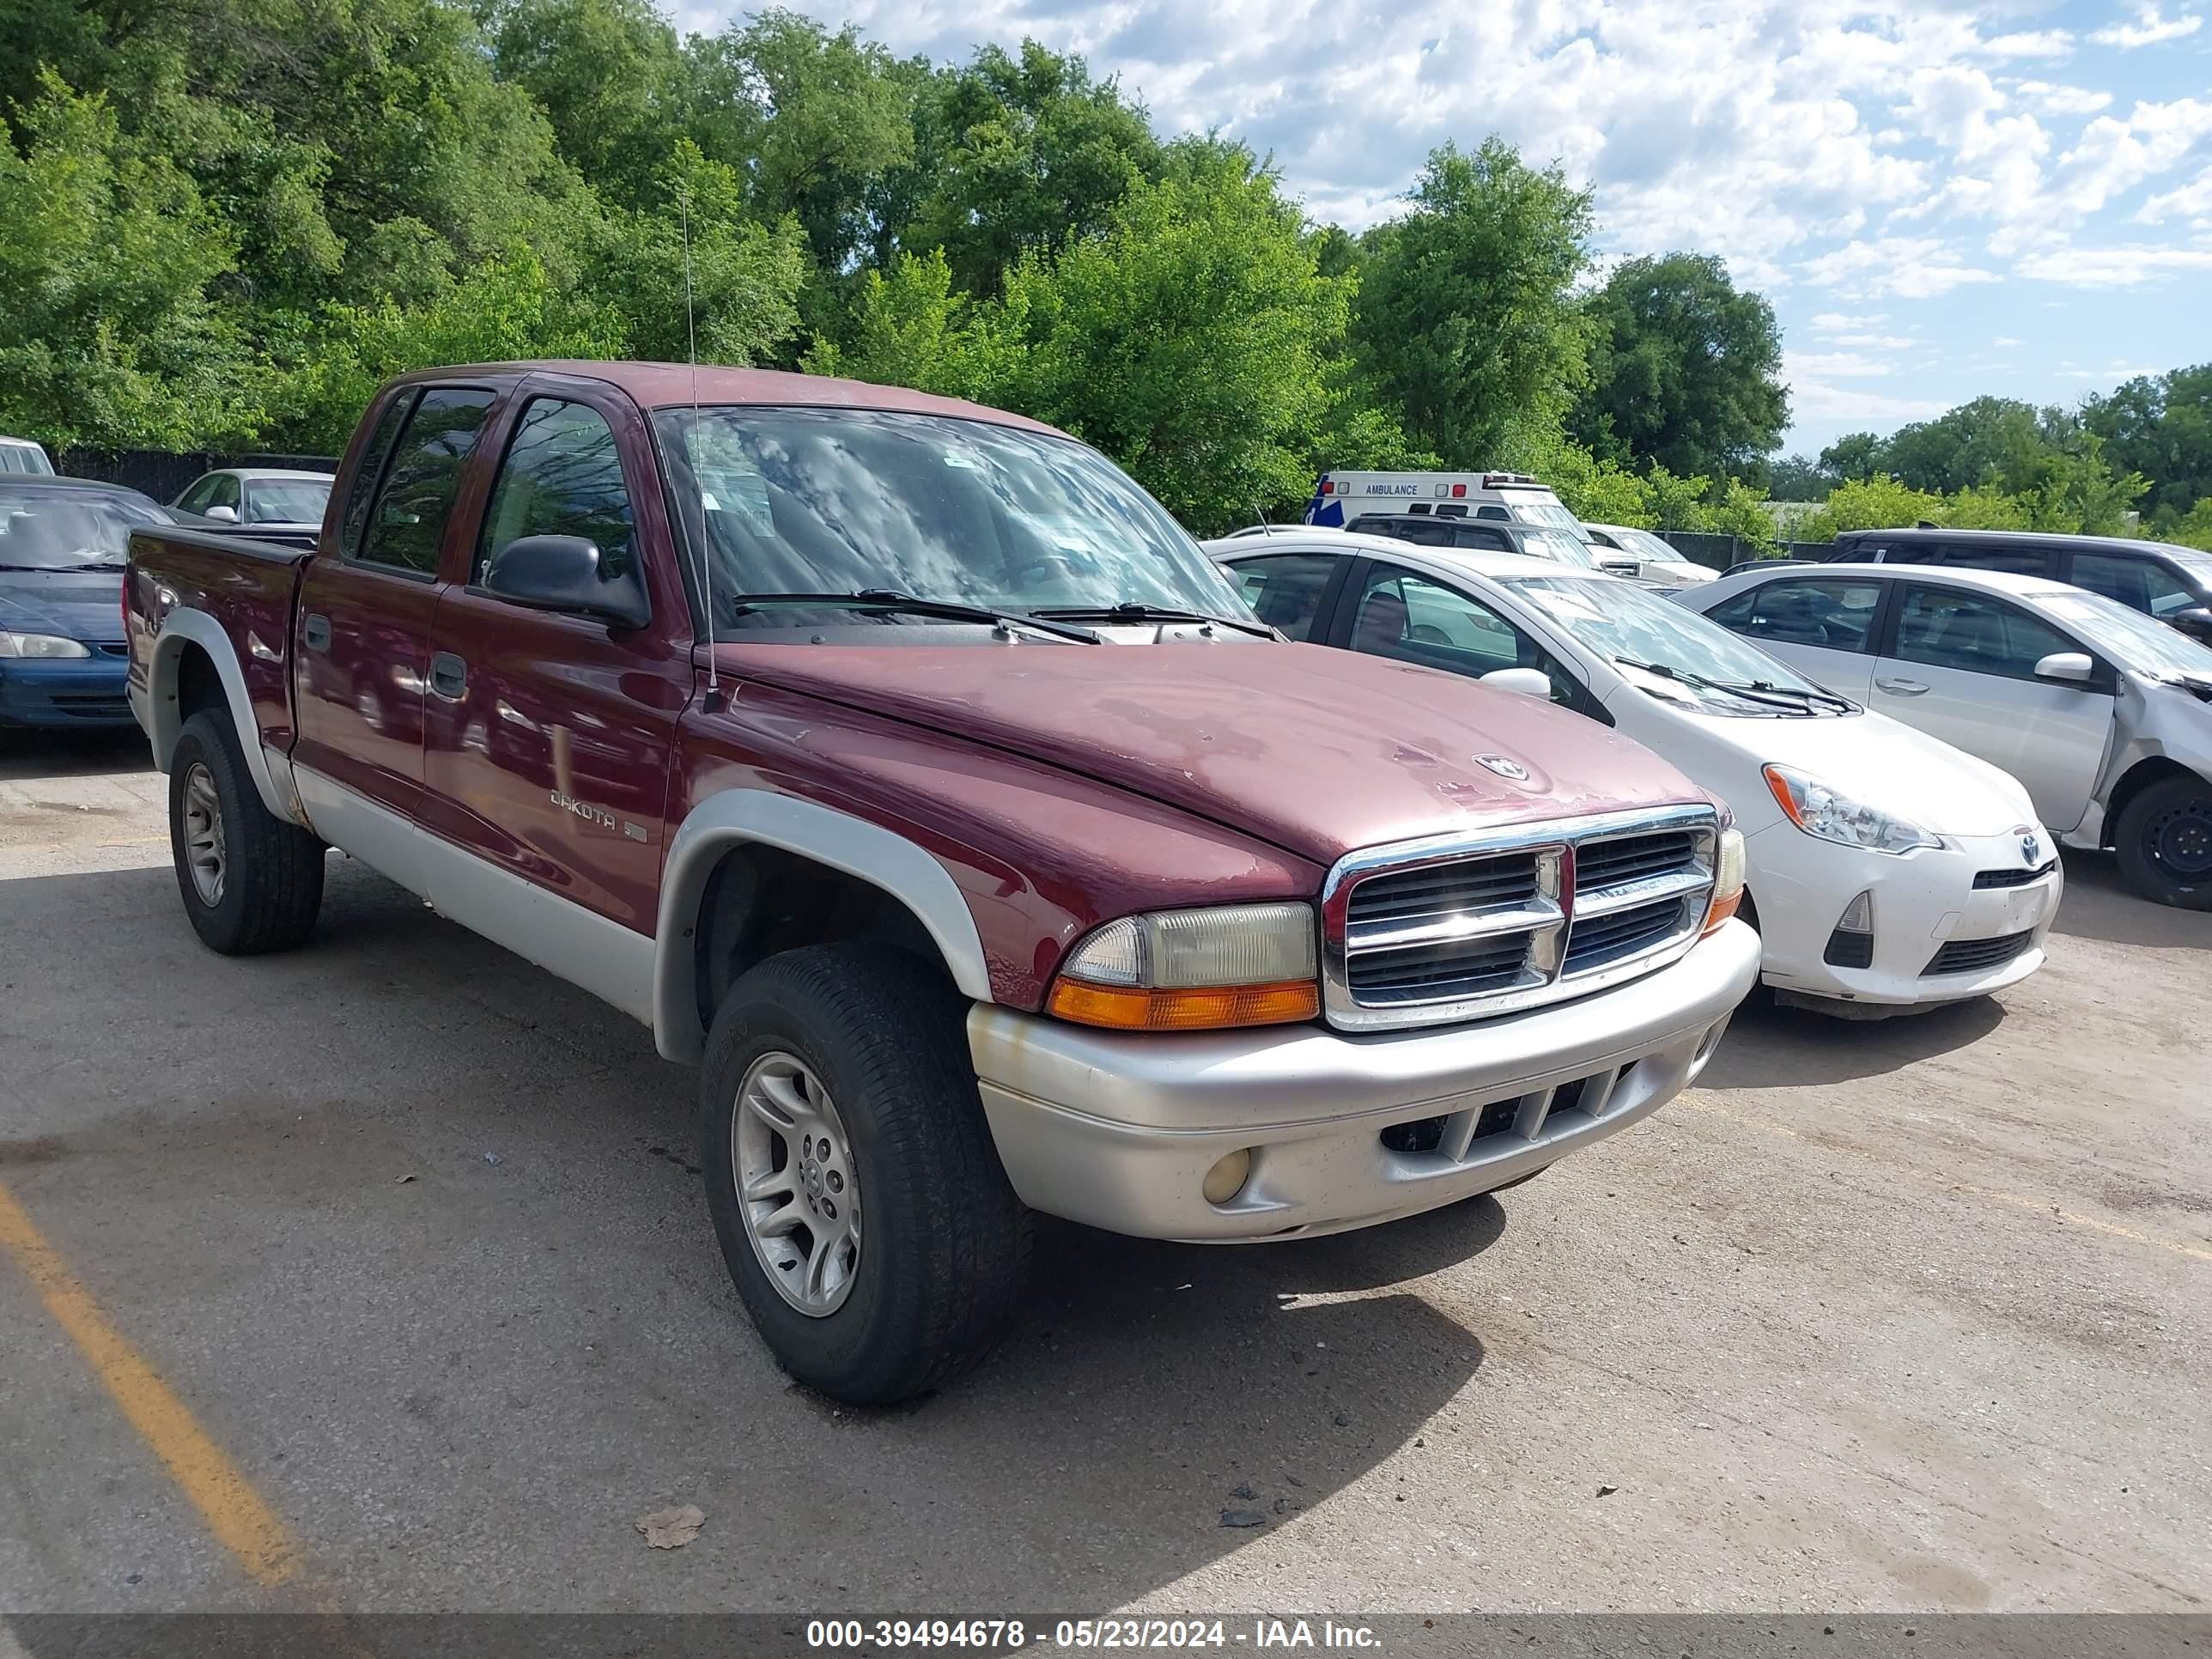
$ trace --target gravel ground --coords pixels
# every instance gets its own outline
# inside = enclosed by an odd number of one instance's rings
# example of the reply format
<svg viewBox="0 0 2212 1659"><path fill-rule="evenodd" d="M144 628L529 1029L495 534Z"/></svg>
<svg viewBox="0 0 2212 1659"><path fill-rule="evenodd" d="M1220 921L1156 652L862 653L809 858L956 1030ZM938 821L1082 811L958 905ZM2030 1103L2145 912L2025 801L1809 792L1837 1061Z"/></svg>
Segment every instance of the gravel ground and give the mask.
<svg viewBox="0 0 2212 1659"><path fill-rule="evenodd" d="M2125 897L2106 860L2075 856L2046 971L1999 999L1871 1026L1747 1008L1697 1091L1532 1185L1389 1229L1270 1248L1206 1251L1047 1226L1026 1315L994 1361L947 1394L889 1413L842 1412L787 1383L752 1334L722 1271L698 1187L691 1074L657 1060L644 1029L452 926L358 866L336 860L319 933L300 953L243 963L207 954L188 932L167 860L164 781L143 768L141 745L0 737L0 1181L94 1303L297 1541L299 1571L271 1589L241 1570L18 1266L0 1260L0 1609L26 1613L335 1605L350 1610L699 1610L1529 1609L2203 1611L2212 1587L2212 1421L2204 1412L2212 1302L2212 1121L2204 1065L2212 923ZM690 1503L707 1518L688 1547L647 1550L635 1517Z"/></svg>

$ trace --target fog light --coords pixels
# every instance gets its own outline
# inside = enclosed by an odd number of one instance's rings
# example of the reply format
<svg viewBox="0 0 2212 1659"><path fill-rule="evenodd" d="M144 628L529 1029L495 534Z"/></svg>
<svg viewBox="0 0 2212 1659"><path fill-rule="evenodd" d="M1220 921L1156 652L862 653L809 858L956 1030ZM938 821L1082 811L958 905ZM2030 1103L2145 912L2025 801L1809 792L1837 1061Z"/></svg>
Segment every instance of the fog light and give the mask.
<svg viewBox="0 0 2212 1659"><path fill-rule="evenodd" d="M1849 904L1837 924L1838 931L1857 933L1869 933L1873 931L1870 890L1862 890Z"/></svg>
<svg viewBox="0 0 2212 1659"><path fill-rule="evenodd" d="M1250 1149L1241 1149L1226 1155L1215 1163L1206 1173L1202 1184L1203 1195L1209 1203L1217 1206L1227 1203L1241 1191L1249 1176L1251 1163Z"/></svg>

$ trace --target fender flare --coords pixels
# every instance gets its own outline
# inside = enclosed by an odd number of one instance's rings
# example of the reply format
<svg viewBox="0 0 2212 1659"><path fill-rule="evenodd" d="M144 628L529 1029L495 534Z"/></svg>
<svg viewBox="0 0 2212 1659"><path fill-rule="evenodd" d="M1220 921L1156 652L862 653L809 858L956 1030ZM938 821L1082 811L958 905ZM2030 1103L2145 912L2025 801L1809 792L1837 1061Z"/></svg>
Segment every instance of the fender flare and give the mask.
<svg viewBox="0 0 2212 1659"><path fill-rule="evenodd" d="M709 878L724 854L733 847L748 843L775 847L866 881L905 905L937 944L962 994L981 1003L994 1000L980 933L965 898L941 862L915 842L887 828L835 808L767 789L734 788L713 793L691 809L672 842L664 867L655 938L653 1023L658 1052L667 1059L696 1064L704 1055L705 1035L697 1014L695 927Z"/></svg>
<svg viewBox="0 0 2212 1659"><path fill-rule="evenodd" d="M224 692L246 764L266 808L282 821L297 823L304 821L289 790L280 787L270 766L233 644L219 622L206 611L179 605L167 612L155 641L149 676L149 714L154 762L160 771L168 773L183 721L177 697L179 664L187 641L204 648L213 662Z"/></svg>

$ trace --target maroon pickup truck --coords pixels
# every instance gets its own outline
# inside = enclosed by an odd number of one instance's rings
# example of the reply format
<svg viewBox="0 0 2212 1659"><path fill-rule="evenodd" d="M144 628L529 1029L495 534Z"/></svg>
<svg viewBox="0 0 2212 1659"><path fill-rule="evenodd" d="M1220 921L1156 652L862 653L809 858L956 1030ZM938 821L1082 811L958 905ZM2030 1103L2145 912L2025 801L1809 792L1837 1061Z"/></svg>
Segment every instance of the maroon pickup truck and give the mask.
<svg viewBox="0 0 2212 1659"><path fill-rule="evenodd" d="M933 1386L988 1347L1018 1301L1034 1210L1133 1235L1200 1241L1289 1240L1393 1219L1510 1184L1650 1114L1698 1074L1757 970L1757 941L1733 914L1742 847L1724 811L1664 763L1590 720L1414 666L1282 641L1160 507L1095 451L1028 419L898 390L778 373L550 362L423 372L384 387L349 447L313 551L167 527L134 533L125 593L131 701L169 782L178 887L192 927L225 954L293 946L315 926L327 848L340 848L460 922L646 1022L662 1054L699 1064L707 1194L728 1269L785 1368L842 1400L884 1402Z"/></svg>

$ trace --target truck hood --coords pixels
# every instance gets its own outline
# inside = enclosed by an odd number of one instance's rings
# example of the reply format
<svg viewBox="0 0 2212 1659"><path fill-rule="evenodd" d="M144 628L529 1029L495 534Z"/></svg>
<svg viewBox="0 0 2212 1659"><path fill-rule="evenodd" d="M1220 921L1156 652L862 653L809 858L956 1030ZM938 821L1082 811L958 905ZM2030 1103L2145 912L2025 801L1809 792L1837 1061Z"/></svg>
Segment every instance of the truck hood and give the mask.
<svg viewBox="0 0 2212 1659"><path fill-rule="evenodd" d="M753 679L1021 755L1173 805L1326 865L1351 850L1422 836L1708 799L1669 763L1595 720L1425 668L1304 644L1164 643L1126 647L1052 645L814 647L794 643L718 647L716 658L725 676Z"/></svg>
<svg viewBox="0 0 2212 1659"><path fill-rule="evenodd" d="M0 570L0 630L52 635L86 642L117 642L124 637L120 605L122 576L118 571Z"/></svg>

